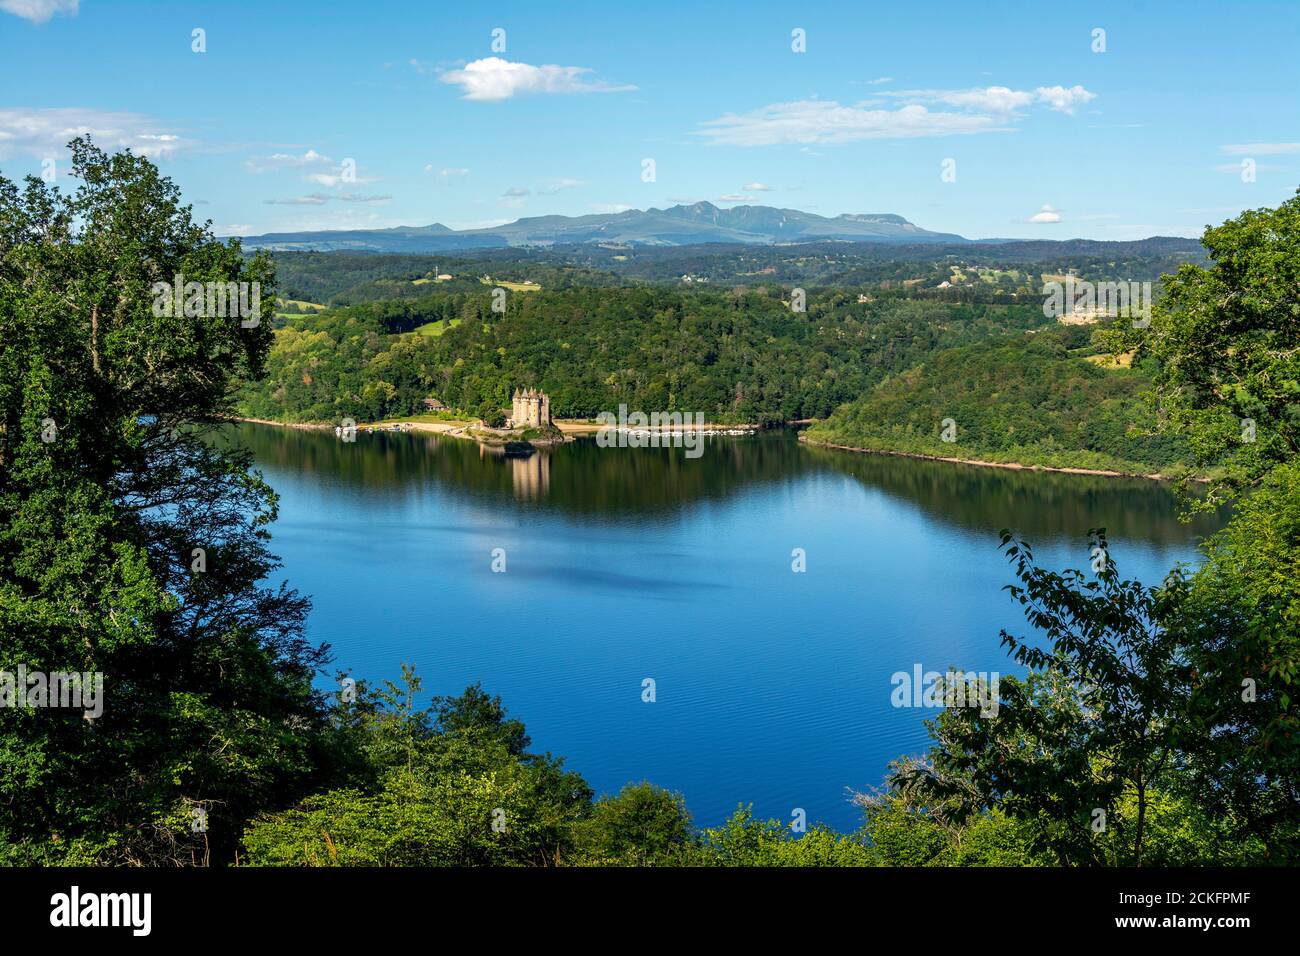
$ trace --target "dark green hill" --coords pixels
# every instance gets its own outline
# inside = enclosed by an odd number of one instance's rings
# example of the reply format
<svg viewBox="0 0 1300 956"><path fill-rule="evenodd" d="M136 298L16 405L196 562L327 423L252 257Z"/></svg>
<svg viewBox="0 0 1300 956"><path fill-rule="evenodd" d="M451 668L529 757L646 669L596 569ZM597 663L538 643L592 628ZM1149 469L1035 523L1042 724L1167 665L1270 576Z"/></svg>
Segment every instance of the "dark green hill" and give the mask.
<svg viewBox="0 0 1300 956"><path fill-rule="evenodd" d="M1067 347L1077 330L1049 329L1007 341L980 343L936 352L921 365L885 380L865 396L845 405L806 432L807 440L859 448L1042 466L1090 468L1140 474L1169 471L1185 461L1188 449L1175 435L1154 435L1155 413L1141 394L1150 388L1150 374L1144 369L1105 367L1072 354ZM942 441L945 419L955 423L955 442Z"/></svg>

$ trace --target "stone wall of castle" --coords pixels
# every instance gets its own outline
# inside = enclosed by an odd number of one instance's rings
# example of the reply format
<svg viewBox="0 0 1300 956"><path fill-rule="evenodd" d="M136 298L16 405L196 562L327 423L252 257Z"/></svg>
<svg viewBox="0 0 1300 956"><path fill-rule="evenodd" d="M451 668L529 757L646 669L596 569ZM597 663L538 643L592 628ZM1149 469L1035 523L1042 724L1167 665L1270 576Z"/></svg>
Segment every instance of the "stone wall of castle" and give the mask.
<svg viewBox="0 0 1300 956"><path fill-rule="evenodd" d="M512 426L538 428L549 426L552 422L549 397L538 389L515 390L512 400Z"/></svg>

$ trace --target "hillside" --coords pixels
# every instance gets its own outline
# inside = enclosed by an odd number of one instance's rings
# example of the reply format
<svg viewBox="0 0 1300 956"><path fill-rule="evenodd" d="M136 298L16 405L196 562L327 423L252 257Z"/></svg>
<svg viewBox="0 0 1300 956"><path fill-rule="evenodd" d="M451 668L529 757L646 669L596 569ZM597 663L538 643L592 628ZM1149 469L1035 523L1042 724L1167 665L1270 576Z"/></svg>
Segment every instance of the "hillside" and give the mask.
<svg viewBox="0 0 1300 956"><path fill-rule="evenodd" d="M845 405L806 432L807 441L857 448L1050 467L1086 468L1140 474L1169 471L1187 460L1186 444L1169 434L1153 435L1155 415L1141 395L1151 386L1150 374L1144 369L1106 368L1071 353L1068 346L1077 344L1081 331L1052 328L1007 341L987 342L940 351L916 367L887 379L861 398ZM945 419L955 423L955 442L941 440Z"/></svg>
<svg viewBox="0 0 1300 956"><path fill-rule="evenodd" d="M644 288L546 290L512 295L505 315L492 312L487 291L435 293L419 300L364 303L318 314L290 317L276 332L265 381L247 387L240 398L243 415L296 422L407 415L419 409L424 397L435 397L449 407L473 413L485 406L507 407L514 387L538 386L550 394L557 417L587 418L625 403L635 410L701 412L712 422L774 422L826 416L839 405L858 397L887 376L913 366L934 351L1045 324L1039 304L1008 305L928 302L886 296L865 304L845 292L810 293L806 313L794 313L777 289L742 293ZM406 334L439 321L442 335Z"/></svg>

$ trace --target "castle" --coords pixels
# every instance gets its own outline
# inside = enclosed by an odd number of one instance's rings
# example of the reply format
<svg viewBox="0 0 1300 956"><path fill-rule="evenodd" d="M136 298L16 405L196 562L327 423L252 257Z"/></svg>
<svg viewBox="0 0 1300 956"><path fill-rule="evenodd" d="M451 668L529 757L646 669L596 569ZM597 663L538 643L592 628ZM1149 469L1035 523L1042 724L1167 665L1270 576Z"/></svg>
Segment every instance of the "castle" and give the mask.
<svg viewBox="0 0 1300 956"><path fill-rule="evenodd" d="M552 422L549 396L539 390L529 389L515 391L512 398L511 426L517 428L523 427L540 428L551 426Z"/></svg>

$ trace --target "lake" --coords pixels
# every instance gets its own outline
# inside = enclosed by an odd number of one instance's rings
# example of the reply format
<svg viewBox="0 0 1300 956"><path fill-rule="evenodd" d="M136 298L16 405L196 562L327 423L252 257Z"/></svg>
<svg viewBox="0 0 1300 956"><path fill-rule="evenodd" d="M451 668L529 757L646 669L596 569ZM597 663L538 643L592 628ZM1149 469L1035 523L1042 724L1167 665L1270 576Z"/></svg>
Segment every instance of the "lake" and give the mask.
<svg viewBox="0 0 1300 956"><path fill-rule="evenodd" d="M744 802L759 815L788 821L794 808L845 831L860 824L849 793L880 786L890 760L928 747L924 723L936 710L892 707L892 674L915 669L1020 673L998 644L1001 627L1026 633L1017 607L1001 589L1013 577L997 546L999 528L1018 530L1045 565L1088 567L1088 529L1105 527L1122 574L1156 584L1178 561L1195 562L1197 541L1220 525L1214 516L1180 524L1172 491L1148 481L1001 470L805 447L788 432L709 440L698 459L679 449L600 448L588 438L520 459L498 457L467 441L420 434L360 434L349 444L329 432L242 425L235 430L281 498L272 546L291 584L314 600L308 636L333 646L336 667L368 679L396 678L403 661L416 665L428 693L455 694L478 681L527 725L535 750L559 754L601 794L643 778L682 793L698 825L716 825ZM792 572L793 549L803 549L807 571ZM504 549L505 573L492 571L495 549ZM645 680L654 680L654 702L642 701Z"/></svg>

